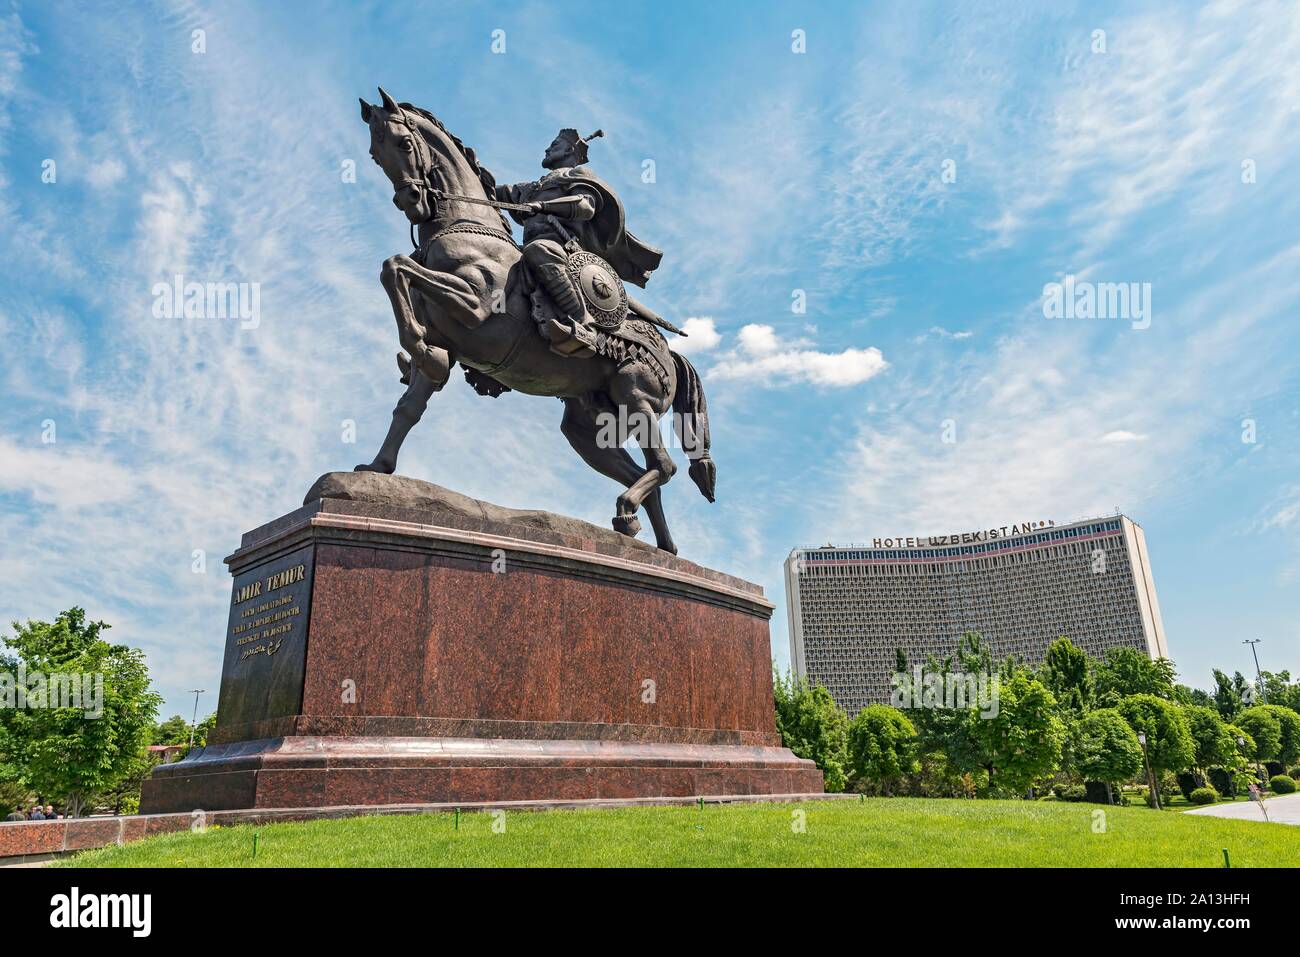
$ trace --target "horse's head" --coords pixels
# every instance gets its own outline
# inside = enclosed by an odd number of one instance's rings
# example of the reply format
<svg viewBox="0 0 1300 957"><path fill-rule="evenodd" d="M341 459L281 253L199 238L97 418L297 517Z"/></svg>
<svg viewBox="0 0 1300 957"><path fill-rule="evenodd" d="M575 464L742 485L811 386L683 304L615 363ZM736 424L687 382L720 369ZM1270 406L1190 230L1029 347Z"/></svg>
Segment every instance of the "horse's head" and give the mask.
<svg viewBox="0 0 1300 957"><path fill-rule="evenodd" d="M421 126L419 114L405 109L380 87L382 105L372 105L361 99L361 117L369 126L371 136L370 155L386 174L394 188L393 203L415 225L421 224L433 217L434 201L430 191L438 187L436 174L439 163Z"/></svg>
<svg viewBox="0 0 1300 957"><path fill-rule="evenodd" d="M473 150L467 147L433 115L408 103L398 103L381 88L382 104L372 105L361 99L361 115L371 134L370 154L394 186L393 202L415 226L436 218L474 220L508 231L509 227L503 216L489 207L455 201L456 196L495 198L496 184L490 171L479 163ZM435 196L435 190L448 194L446 200Z"/></svg>

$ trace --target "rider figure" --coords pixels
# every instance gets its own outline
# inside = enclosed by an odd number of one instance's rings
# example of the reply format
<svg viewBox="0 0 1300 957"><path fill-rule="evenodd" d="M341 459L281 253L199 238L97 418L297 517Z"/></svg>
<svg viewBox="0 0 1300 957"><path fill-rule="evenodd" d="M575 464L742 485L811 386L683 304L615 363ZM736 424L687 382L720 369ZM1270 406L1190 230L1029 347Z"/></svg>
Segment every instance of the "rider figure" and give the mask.
<svg viewBox="0 0 1300 957"><path fill-rule="evenodd" d="M550 171L538 181L497 186L496 200L529 206L528 212L511 211L511 216L524 227L523 258L568 323L551 320L544 329L554 351L563 355L590 356L596 338L583 298L568 272L568 254L581 248L603 258L624 281L643 287L660 262L663 253L637 240L625 227L623 206L611 187L584 166L588 158L588 141L604 134L599 130L584 139L573 128L562 129L546 150L541 166Z"/></svg>

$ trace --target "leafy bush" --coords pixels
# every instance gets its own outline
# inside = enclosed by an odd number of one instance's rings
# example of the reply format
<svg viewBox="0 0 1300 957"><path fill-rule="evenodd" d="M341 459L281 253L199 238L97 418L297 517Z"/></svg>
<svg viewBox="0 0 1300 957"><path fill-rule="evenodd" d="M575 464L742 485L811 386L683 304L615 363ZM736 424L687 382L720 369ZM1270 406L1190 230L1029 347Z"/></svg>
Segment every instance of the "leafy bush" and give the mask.
<svg viewBox="0 0 1300 957"><path fill-rule="evenodd" d="M799 757L814 761L823 772L826 792L844 792L847 783L849 718L835 703L829 691L820 684L813 686L804 678L773 674L776 727L784 745Z"/></svg>
<svg viewBox="0 0 1300 957"><path fill-rule="evenodd" d="M1192 791L1189 797L1190 802L1197 805L1209 805L1217 802L1219 798L1219 794L1211 787L1201 787Z"/></svg>
<svg viewBox="0 0 1300 957"><path fill-rule="evenodd" d="M1056 785L1053 790L1058 798L1063 801L1076 802L1082 802L1088 800L1088 791L1084 784L1073 784L1069 785Z"/></svg>
<svg viewBox="0 0 1300 957"><path fill-rule="evenodd" d="M848 731L848 747L850 767L856 779L874 785L887 796L892 795L894 785L906 776L915 773L919 768L916 756L916 733L913 724L902 711L887 705L874 704L865 708L851 721Z"/></svg>
<svg viewBox="0 0 1300 957"><path fill-rule="evenodd" d="M1296 780L1300 780L1300 765L1298 765L1290 768L1288 772L1289 776Z"/></svg>
<svg viewBox="0 0 1300 957"><path fill-rule="evenodd" d="M1269 784L1270 788L1274 793L1281 794L1286 794L1295 793L1297 789L1296 781L1288 775L1278 774L1271 778Z"/></svg>
<svg viewBox="0 0 1300 957"><path fill-rule="evenodd" d="M1219 794L1229 797L1236 796L1237 790L1233 775L1228 769L1220 766L1208 768L1208 775L1210 784Z"/></svg>
<svg viewBox="0 0 1300 957"><path fill-rule="evenodd" d="M1176 775L1170 771L1162 771L1157 776L1158 784L1161 800L1167 803L1179 790L1179 785Z"/></svg>
<svg viewBox="0 0 1300 957"><path fill-rule="evenodd" d="M1184 798L1190 801L1192 792L1209 784L1204 775L1195 769L1181 772L1177 776L1178 788Z"/></svg>

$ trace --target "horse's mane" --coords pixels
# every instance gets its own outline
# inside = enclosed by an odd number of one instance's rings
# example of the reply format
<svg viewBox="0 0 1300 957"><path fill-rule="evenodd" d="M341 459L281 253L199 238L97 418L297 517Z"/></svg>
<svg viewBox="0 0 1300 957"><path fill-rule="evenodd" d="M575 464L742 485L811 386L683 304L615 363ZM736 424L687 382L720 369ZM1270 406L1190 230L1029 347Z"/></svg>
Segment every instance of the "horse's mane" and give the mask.
<svg viewBox="0 0 1300 957"><path fill-rule="evenodd" d="M454 134L449 131L438 118L428 111L409 103L403 102L398 105L404 110L408 110L417 114L429 121L453 143L478 177L488 199L496 200L496 181L493 173L479 162L474 150L466 145ZM510 225L502 212L497 210L505 228L509 231Z"/></svg>

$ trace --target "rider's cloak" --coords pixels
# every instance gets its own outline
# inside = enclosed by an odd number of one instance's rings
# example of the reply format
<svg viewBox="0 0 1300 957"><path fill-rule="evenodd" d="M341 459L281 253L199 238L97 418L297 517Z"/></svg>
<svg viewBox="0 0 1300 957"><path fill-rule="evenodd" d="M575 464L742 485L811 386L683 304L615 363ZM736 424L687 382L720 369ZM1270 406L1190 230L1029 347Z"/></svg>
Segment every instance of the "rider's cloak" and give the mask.
<svg viewBox="0 0 1300 957"><path fill-rule="evenodd" d="M661 251L641 241L626 228L624 207L612 188L586 167L567 167L550 172L539 181L507 187L499 191L508 194L508 201L520 203L559 198L581 192L595 195L598 199L596 215L589 221L563 220L564 226L575 235L584 249L599 256L610 264L624 281L643 287L660 263L663 255ZM528 218L512 211L512 216L522 224Z"/></svg>

